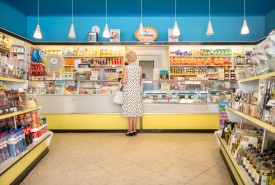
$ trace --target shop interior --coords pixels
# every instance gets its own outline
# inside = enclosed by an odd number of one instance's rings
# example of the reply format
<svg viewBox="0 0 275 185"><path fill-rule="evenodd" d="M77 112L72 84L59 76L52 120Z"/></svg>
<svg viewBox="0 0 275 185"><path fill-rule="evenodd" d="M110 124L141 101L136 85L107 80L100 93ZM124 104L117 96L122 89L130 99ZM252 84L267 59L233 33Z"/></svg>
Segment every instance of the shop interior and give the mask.
<svg viewBox="0 0 275 185"><path fill-rule="evenodd" d="M27 185L36 184L126 184L174 184L185 185L200 184L275 185L275 0L264 0L260 2L233 0L229 1L207 0L195 2L161 0L157 2L152 0L87 1L81 0L60 1L48 0L0 0L0 185L17 184ZM128 64L126 54L132 50L138 57L133 65L141 67L141 93L144 115L138 118L138 135L131 137L125 136L128 126L128 119L121 116L122 102L117 102L116 97L122 90L123 71Z"/></svg>

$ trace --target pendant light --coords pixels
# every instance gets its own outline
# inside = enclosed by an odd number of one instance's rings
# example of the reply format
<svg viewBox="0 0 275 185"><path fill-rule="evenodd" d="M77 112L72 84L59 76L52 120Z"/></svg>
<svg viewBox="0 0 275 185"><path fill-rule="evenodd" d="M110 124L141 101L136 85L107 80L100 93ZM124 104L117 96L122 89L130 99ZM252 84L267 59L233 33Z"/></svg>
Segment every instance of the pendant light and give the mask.
<svg viewBox="0 0 275 185"><path fill-rule="evenodd" d="M104 30L103 35L104 38L110 38L110 34L107 22L107 2L108 4L107 0L106 1L106 21Z"/></svg>
<svg viewBox="0 0 275 185"><path fill-rule="evenodd" d="M210 18L210 0L209 1L209 18L207 30L206 35L213 35L214 33L212 25Z"/></svg>
<svg viewBox="0 0 275 185"><path fill-rule="evenodd" d="M249 30L246 20L245 13L246 7L245 0L244 1L244 20L243 25L241 30L241 34L249 34Z"/></svg>
<svg viewBox="0 0 275 185"><path fill-rule="evenodd" d="M177 23L176 16L176 6L177 8L176 4L177 6L177 1L175 0L175 21L173 31L173 36L179 36L180 35L180 31Z"/></svg>
<svg viewBox="0 0 275 185"><path fill-rule="evenodd" d="M34 33L33 37L37 39L42 39L42 36L39 23L39 0L38 1L38 23Z"/></svg>
<svg viewBox="0 0 275 185"><path fill-rule="evenodd" d="M139 35L143 35L144 34L144 30L142 22L142 0L141 1L141 20L139 28L139 32L138 33Z"/></svg>
<svg viewBox="0 0 275 185"><path fill-rule="evenodd" d="M73 8L74 4L73 6L73 0L72 1L72 22L69 32L68 37L73 39L76 38L75 29L74 30L73 16Z"/></svg>

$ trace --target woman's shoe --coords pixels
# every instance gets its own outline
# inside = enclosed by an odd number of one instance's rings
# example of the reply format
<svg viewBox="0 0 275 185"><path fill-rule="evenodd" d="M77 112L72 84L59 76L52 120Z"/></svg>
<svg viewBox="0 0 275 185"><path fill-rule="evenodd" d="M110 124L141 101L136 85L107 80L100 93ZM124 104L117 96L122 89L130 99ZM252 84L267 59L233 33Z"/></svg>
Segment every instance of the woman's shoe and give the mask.
<svg viewBox="0 0 275 185"><path fill-rule="evenodd" d="M134 136L134 133L133 132L129 132L129 130L126 134L126 136Z"/></svg>
<svg viewBox="0 0 275 185"><path fill-rule="evenodd" d="M133 132L133 136L136 136L138 134L138 130L137 130Z"/></svg>

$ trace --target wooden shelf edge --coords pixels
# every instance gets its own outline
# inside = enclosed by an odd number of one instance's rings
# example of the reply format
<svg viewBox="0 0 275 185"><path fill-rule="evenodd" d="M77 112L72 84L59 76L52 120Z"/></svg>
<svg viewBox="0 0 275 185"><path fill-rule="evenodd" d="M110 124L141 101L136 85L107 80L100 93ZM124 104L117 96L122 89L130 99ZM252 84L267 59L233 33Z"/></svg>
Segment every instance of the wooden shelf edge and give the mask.
<svg viewBox="0 0 275 185"><path fill-rule="evenodd" d="M261 127L273 133L275 133L275 127L271 125L256 118L250 116L238 111L233 109L234 108L227 107L225 108L236 114L252 122L260 127Z"/></svg>
<svg viewBox="0 0 275 185"><path fill-rule="evenodd" d="M271 77L275 76L275 72L271 72L273 73L269 73L257 76L245 79L241 80L238 81L241 83L246 82L253 81L257 80Z"/></svg>
<svg viewBox="0 0 275 185"><path fill-rule="evenodd" d="M29 81L21 79L8 78L4 77L0 77L0 81L6 81L13 82L17 82L24 83Z"/></svg>
<svg viewBox="0 0 275 185"><path fill-rule="evenodd" d="M8 114L2 115L0 116L0 120L3 119L11 117L22 114L33 111L38 110L42 107L33 107L35 108L31 108L21 111L19 111Z"/></svg>

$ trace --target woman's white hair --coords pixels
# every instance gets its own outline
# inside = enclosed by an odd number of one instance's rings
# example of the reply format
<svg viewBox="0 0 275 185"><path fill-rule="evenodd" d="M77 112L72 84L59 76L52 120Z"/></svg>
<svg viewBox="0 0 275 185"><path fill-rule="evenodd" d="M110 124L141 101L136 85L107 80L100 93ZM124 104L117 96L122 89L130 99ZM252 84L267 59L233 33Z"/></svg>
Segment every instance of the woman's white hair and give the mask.
<svg viewBox="0 0 275 185"><path fill-rule="evenodd" d="M128 51L125 56L125 57L128 63L129 62L135 62L137 60L137 56L135 52L133 51Z"/></svg>

